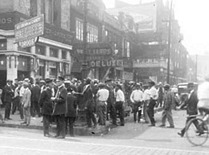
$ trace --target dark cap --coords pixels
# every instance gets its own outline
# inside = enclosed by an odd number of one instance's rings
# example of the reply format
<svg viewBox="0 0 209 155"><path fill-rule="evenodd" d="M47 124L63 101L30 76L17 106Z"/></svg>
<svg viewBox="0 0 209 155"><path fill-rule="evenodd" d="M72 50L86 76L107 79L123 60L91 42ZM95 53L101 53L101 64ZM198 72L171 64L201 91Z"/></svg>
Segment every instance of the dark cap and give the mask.
<svg viewBox="0 0 209 155"><path fill-rule="evenodd" d="M153 86L155 85L155 82L153 81L149 81L148 83Z"/></svg>
<svg viewBox="0 0 209 155"><path fill-rule="evenodd" d="M12 82L12 80L8 79L7 82Z"/></svg>
<svg viewBox="0 0 209 155"><path fill-rule="evenodd" d="M56 78L62 81L66 80L63 78L65 77L59 76Z"/></svg>
<svg viewBox="0 0 209 155"><path fill-rule="evenodd" d="M193 82L189 82L187 86L189 88L193 88L194 87L194 83Z"/></svg>
<svg viewBox="0 0 209 155"><path fill-rule="evenodd" d="M167 85L164 85L164 89L166 90L170 89L170 85L169 84L165 84Z"/></svg>
<svg viewBox="0 0 209 155"><path fill-rule="evenodd" d="M48 78L45 79L46 84L52 83L52 79Z"/></svg>
<svg viewBox="0 0 209 155"><path fill-rule="evenodd" d="M110 82L113 80L109 78L108 77L105 81L105 83Z"/></svg>

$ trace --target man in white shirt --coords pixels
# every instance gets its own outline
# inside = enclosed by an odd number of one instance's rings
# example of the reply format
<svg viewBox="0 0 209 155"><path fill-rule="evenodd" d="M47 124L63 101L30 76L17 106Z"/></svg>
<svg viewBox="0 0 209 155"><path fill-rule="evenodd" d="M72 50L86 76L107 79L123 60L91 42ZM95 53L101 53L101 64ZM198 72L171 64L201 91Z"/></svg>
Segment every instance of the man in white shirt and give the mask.
<svg viewBox="0 0 209 155"><path fill-rule="evenodd" d="M150 89L148 85L144 85L143 88L144 86L143 99L143 115L145 123L148 123L149 122L149 118L147 112L147 106L149 105L150 97L149 89Z"/></svg>
<svg viewBox="0 0 209 155"><path fill-rule="evenodd" d="M124 126L124 108L125 96L122 90L122 86L118 84L117 83L115 90L115 95L116 101L115 106L116 112L117 114L117 110L119 112L120 124L122 126Z"/></svg>
<svg viewBox="0 0 209 155"><path fill-rule="evenodd" d="M109 95L109 91L104 87L106 87L105 84L101 83L98 85L99 89L96 96L97 96L97 112L99 119L99 125L103 125L102 126L106 125L106 120L107 106L107 102Z"/></svg>
<svg viewBox="0 0 209 155"><path fill-rule="evenodd" d="M148 106L147 109L147 113L149 117L151 124L150 126L155 126L154 112L154 108L156 104L158 97L158 93L156 88L155 87L155 83L154 81L150 81L149 84L150 88L149 93L150 97L150 101Z"/></svg>
<svg viewBox="0 0 209 155"><path fill-rule="evenodd" d="M138 122L140 122L141 117L142 103L143 97L143 93L140 89L140 84L136 84L136 89L132 91L131 96L130 94L130 99L133 104L133 108L134 120L135 124L137 120L136 118L137 112L138 114Z"/></svg>

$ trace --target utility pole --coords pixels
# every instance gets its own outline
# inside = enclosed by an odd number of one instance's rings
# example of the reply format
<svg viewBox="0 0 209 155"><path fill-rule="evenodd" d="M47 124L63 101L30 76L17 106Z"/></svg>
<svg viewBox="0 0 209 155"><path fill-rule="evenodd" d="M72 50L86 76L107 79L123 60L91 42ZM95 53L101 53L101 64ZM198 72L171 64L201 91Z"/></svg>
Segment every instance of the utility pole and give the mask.
<svg viewBox="0 0 209 155"><path fill-rule="evenodd" d="M82 77L83 79L86 78L87 74L87 65L88 65L86 60L87 54L87 22L88 6L88 0L83 0L83 7L84 5L83 10L84 8L83 13L83 21L84 19L83 24L83 56L82 71Z"/></svg>
<svg viewBox="0 0 209 155"><path fill-rule="evenodd" d="M169 15L169 19L168 24L169 24L168 29L168 56L167 71L167 82L169 85L170 81L170 63L171 49L171 32L172 18L172 14L173 8L172 10L173 4L173 0L171 0L170 5Z"/></svg>

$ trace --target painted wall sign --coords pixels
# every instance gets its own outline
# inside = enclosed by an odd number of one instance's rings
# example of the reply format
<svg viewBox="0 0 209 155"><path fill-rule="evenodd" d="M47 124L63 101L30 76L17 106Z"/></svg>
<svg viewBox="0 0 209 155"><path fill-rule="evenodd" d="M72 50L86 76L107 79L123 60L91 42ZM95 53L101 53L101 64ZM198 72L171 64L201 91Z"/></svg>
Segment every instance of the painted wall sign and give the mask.
<svg viewBox="0 0 209 155"><path fill-rule="evenodd" d="M99 60L95 61L91 61L89 62L89 66L93 68L96 67L123 67L123 60Z"/></svg>

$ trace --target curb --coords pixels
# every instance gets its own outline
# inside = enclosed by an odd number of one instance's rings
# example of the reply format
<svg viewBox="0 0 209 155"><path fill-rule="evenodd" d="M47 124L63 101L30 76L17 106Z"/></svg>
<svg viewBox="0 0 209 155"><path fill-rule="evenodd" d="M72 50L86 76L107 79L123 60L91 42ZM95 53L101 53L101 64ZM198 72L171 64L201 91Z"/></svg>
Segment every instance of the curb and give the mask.
<svg viewBox="0 0 209 155"><path fill-rule="evenodd" d="M108 125L107 125L103 127L99 126L95 128L89 128L85 126L76 126L74 127L74 131L75 135L84 136L98 136L106 134L111 130L109 129L114 127L110 124ZM13 124L1 123L0 126L1 127L15 128L24 129L30 129L43 130L43 126L32 125L28 126L23 125L19 124ZM56 132L56 127L55 125L51 125L50 132L56 133L54 132Z"/></svg>

